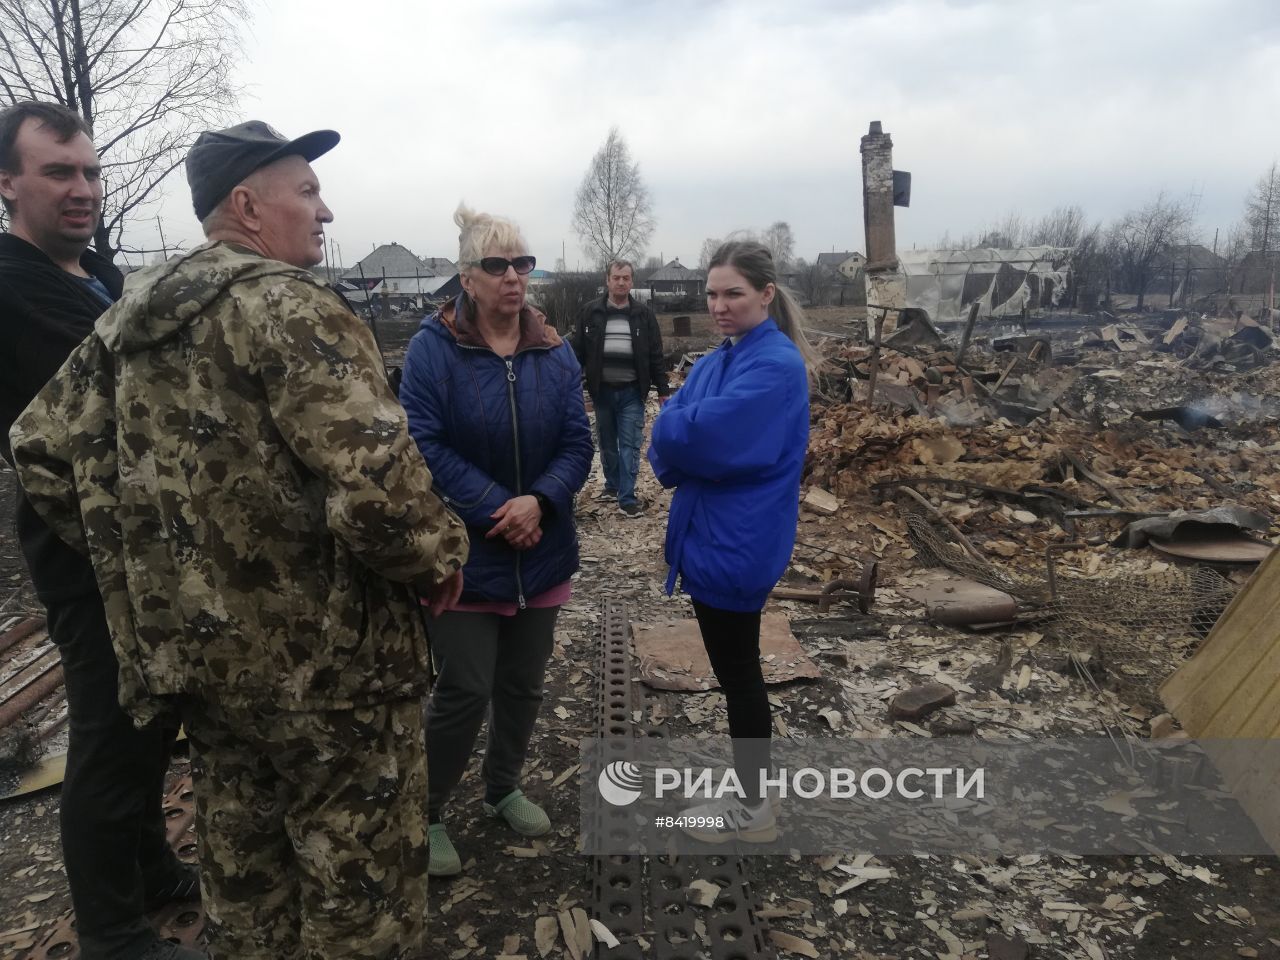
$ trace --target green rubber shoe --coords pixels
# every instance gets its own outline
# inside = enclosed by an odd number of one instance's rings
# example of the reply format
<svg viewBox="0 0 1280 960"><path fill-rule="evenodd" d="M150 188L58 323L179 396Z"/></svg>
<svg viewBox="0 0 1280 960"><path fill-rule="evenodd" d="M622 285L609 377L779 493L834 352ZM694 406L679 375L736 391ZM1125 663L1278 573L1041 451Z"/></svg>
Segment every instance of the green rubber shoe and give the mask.
<svg viewBox="0 0 1280 960"><path fill-rule="evenodd" d="M428 841L429 847L428 876L452 876L461 873L462 867L459 855L449 838L444 823L428 824Z"/></svg>
<svg viewBox="0 0 1280 960"><path fill-rule="evenodd" d="M497 805L483 804L484 813L492 817L502 817L515 832L527 837L538 837L550 832L551 826L549 818L544 810L516 789L501 800Z"/></svg>

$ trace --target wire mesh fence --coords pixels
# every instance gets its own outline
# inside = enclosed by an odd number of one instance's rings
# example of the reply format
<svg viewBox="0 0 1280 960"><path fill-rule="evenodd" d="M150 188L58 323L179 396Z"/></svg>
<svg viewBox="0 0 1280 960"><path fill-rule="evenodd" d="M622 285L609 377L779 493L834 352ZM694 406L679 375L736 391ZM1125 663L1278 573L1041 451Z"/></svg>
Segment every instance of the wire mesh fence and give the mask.
<svg viewBox="0 0 1280 960"><path fill-rule="evenodd" d="M1040 570L1000 565L981 554L944 520L931 516L914 504L900 502L912 544L921 563L946 568L969 579L1009 594L1018 602L1020 611L1036 614L1042 625L1067 647L1081 650L1097 648L1114 659L1149 654L1163 643L1202 637L1209 631L1234 594L1235 586L1209 567L1173 567L1160 571L1088 576L1062 570L1048 553Z"/></svg>

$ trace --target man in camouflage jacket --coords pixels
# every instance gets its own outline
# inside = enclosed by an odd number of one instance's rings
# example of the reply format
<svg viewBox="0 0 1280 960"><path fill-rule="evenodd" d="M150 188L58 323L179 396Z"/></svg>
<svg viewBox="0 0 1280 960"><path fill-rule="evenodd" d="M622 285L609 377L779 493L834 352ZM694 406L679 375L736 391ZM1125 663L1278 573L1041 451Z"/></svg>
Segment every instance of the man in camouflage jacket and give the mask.
<svg viewBox="0 0 1280 960"><path fill-rule="evenodd" d="M91 554L121 666L121 703L141 723L176 704L198 756L194 767L205 901L214 957L399 957L420 951L425 913L425 766L421 700L427 668L425 639L412 584L442 606L458 596L468 545L463 525L431 492L431 476L411 438L370 331L304 267L319 261L329 214L308 161L334 146L338 134L322 130L290 142L261 122L201 135L186 162L196 210L210 242L132 277L122 297L19 419L10 434L21 481L33 505L61 538Z"/></svg>

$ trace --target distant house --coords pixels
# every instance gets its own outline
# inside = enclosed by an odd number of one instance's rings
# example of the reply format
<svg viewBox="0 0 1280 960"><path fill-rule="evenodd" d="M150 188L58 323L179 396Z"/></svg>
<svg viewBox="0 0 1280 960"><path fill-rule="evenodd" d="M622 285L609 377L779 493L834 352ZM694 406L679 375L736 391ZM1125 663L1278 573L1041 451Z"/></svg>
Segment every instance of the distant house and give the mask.
<svg viewBox="0 0 1280 960"><path fill-rule="evenodd" d="M528 276L528 287L532 288L545 287L555 282L557 278L557 274L552 271L541 269L534 269Z"/></svg>
<svg viewBox="0 0 1280 960"><path fill-rule="evenodd" d="M864 255L855 251L820 253L817 258L818 267L836 274L851 282L859 282L866 260Z"/></svg>
<svg viewBox="0 0 1280 960"><path fill-rule="evenodd" d="M865 303L864 277L865 255L855 251L819 253L814 263L816 276L793 281L793 286L804 291L814 305L852 305Z"/></svg>
<svg viewBox="0 0 1280 960"><path fill-rule="evenodd" d="M385 271L387 276L437 275L437 271L433 270L424 260L418 257L408 248L395 242L377 245L371 253L360 260L357 265L347 269L343 275L344 279L358 278L362 275L367 276L380 275Z"/></svg>
<svg viewBox="0 0 1280 960"><path fill-rule="evenodd" d="M425 257L419 259L438 276L450 276L456 273L458 269L457 264L451 260L441 257Z"/></svg>
<svg viewBox="0 0 1280 960"><path fill-rule="evenodd" d="M385 298L392 306L401 307L411 304L420 306L448 281L455 271L452 261L442 258L421 259L404 246L393 242L378 246L355 266L345 271L340 279L364 295L357 297L347 296L351 302L366 302L379 305Z"/></svg>
<svg viewBox="0 0 1280 960"><path fill-rule="evenodd" d="M1180 244L1169 247L1157 261L1147 291L1147 296L1172 295L1175 303L1184 303L1188 300L1226 290L1227 276L1225 260L1201 244Z"/></svg>
<svg viewBox="0 0 1280 960"><path fill-rule="evenodd" d="M649 275L646 282L656 297L701 297L705 294L706 273L700 270L687 268L676 258Z"/></svg>
<svg viewBox="0 0 1280 960"><path fill-rule="evenodd" d="M443 285L433 292L430 299L434 303L440 303L457 298L463 291L459 274L455 273L453 276L449 277Z"/></svg>

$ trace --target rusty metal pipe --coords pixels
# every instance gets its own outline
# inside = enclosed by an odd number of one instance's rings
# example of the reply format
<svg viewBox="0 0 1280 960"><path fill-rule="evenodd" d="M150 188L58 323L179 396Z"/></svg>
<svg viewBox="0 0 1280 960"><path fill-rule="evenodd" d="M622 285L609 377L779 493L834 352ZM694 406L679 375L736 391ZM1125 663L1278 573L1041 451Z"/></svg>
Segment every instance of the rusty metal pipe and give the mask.
<svg viewBox="0 0 1280 960"><path fill-rule="evenodd" d="M17 667L14 671L0 680L0 704L16 695L37 679L47 673L52 666L60 662L59 652L51 644L44 648L27 652L37 654L20 666L12 665Z"/></svg>
<svg viewBox="0 0 1280 960"><path fill-rule="evenodd" d="M853 599L861 613L867 614L874 602L878 573L878 562L865 559L859 579L838 578L828 582L818 591L779 587L771 591L770 597L777 599L816 602L821 613L829 612L831 605L840 600Z"/></svg>
<svg viewBox="0 0 1280 960"><path fill-rule="evenodd" d="M859 585L851 579L836 579L827 583L822 587L818 601L819 611L824 613L828 612L833 602L838 599L835 595L836 590L843 590L850 591L855 590ZM860 598L859 598L859 607L863 606Z"/></svg>
<svg viewBox="0 0 1280 960"><path fill-rule="evenodd" d="M43 673L29 683L21 690L0 705L0 729L6 728L16 721L22 714L33 707L63 684L64 680L61 661L54 663Z"/></svg>
<svg viewBox="0 0 1280 960"><path fill-rule="evenodd" d="M1046 575L1050 598L1056 601L1057 595L1056 554L1076 549L1087 549L1089 545L1083 542L1067 542L1069 543L1048 544L1045 549Z"/></svg>
<svg viewBox="0 0 1280 960"><path fill-rule="evenodd" d="M45 626L45 618L38 617L36 618L29 618L19 623L0 636L0 652L4 652L10 648Z"/></svg>

